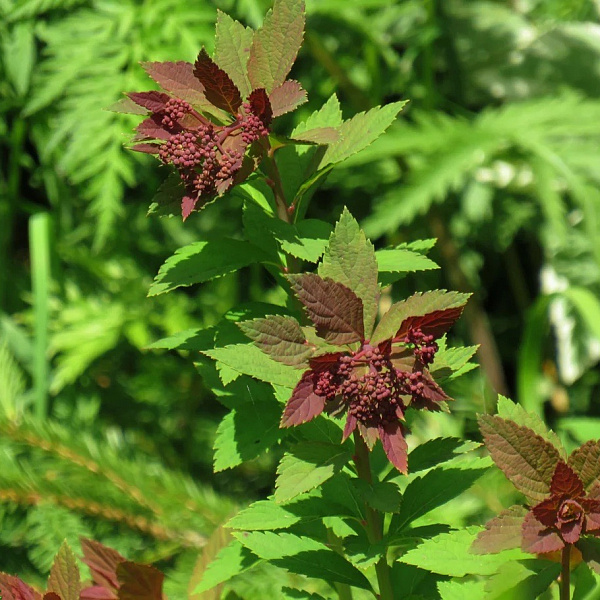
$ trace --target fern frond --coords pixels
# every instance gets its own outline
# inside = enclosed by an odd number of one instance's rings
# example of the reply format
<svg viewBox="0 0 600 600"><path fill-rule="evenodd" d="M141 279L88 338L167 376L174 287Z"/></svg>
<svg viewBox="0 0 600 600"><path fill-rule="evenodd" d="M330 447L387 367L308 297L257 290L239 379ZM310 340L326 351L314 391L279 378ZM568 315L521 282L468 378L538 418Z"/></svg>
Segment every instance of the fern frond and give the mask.
<svg viewBox="0 0 600 600"><path fill-rule="evenodd" d="M25 391L25 380L24 375L11 353L7 345L4 340L0 339L0 410L7 418L14 418L21 412L22 406L23 395Z"/></svg>

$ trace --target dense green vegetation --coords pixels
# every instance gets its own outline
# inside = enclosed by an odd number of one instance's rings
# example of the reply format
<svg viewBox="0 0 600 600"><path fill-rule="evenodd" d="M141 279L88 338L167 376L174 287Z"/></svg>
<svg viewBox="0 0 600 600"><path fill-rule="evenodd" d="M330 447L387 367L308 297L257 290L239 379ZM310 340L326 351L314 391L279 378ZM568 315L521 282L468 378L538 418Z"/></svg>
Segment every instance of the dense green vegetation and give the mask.
<svg viewBox="0 0 600 600"><path fill-rule="evenodd" d="M268 453L239 467L213 474L212 442L224 409L212 396L189 356L147 348L156 340L187 329L210 327L239 302L273 300L280 292L262 269L251 267L194 288L147 298L149 286L164 260L187 242L236 236L241 227L241 199L235 192L188 219L146 217L147 207L167 172L154 160L122 148L137 118L106 110L127 90L152 89L138 61L194 60L201 44L211 48L217 7L256 28L270 2L257 0L188 4L162 0L153 2L6 0L1 4L0 109L0 438L0 571L16 572L34 582L43 580L65 535L75 549L79 534L95 538L138 560L157 561L168 574L167 592L182 597L198 553L215 528L237 508L271 493L277 456ZM428 238L439 240L428 255L443 268L407 276L395 285L396 295L437 287L475 293L463 318L450 334L457 344L481 344L480 368L453 383L454 415L427 419L420 438L449 435L477 438L474 413L492 410L498 391L545 417L569 449L600 432L600 233L600 132L599 13L595 4L583 0L524 2L317 0L307 2L308 34L292 75L309 91L309 103L275 123L285 132L337 92L346 116L403 98L411 100L385 136L332 172L311 203L308 216L335 222L346 204L380 246ZM497 476L489 475L465 497L443 510L448 524L483 522L514 492ZM239 591L256 583L240 578ZM269 573L261 581L268 598Z"/></svg>

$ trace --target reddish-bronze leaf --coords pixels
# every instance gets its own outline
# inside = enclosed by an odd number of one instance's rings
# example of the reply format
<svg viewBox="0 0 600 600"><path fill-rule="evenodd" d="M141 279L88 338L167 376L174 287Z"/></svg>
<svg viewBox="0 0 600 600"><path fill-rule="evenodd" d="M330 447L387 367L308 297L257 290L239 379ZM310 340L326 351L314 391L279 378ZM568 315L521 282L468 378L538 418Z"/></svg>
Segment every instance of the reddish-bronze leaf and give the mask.
<svg viewBox="0 0 600 600"><path fill-rule="evenodd" d="M329 278L324 278L312 273L298 275L292 275L288 277L296 294L305 307L309 317L316 327L316 331L318 336L333 344L343 345L364 340L363 306L362 302L353 291Z"/></svg>
<svg viewBox="0 0 600 600"><path fill-rule="evenodd" d="M196 204L198 201L198 196L191 196L187 194L183 196L181 203L182 215L184 222L189 216L194 209Z"/></svg>
<svg viewBox="0 0 600 600"><path fill-rule="evenodd" d="M379 437L386 455L392 464L402 473L406 474L408 470L408 449L403 426L398 420L393 422L381 424L378 428Z"/></svg>
<svg viewBox="0 0 600 600"><path fill-rule="evenodd" d="M248 98L248 103L250 104L253 114L260 118L260 119L267 127L271 122L273 117L273 113L270 101L264 88L260 88L253 91Z"/></svg>
<svg viewBox="0 0 600 600"><path fill-rule="evenodd" d="M586 533L593 533L596 535L600 534L600 500L595 500L583 499L581 503L586 512Z"/></svg>
<svg viewBox="0 0 600 600"><path fill-rule="evenodd" d="M204 95L204 89L201 83L194 75L194 67L191 63L183 61L173 62L141 62L142 66L151 78L155 81L166 91L170 92L178 98L196 106L203 107L209 103Z"/></svg>
<svg viewBox="0 0 600 600"><path fill-rule="evenodd" d="M133 145L130 150L151 154L158 154L159 150L159 144L143 143Z"/></svg>
<svg viewBox="0 0 600 600"><path fill-rule="evenodd" d="M299 106L307 101L307 96L306 92L298 82L294 80L288 80L274 89L269 95L269 99L272 107L273 117L277 117L292 111Z"/></svg>
<svg viewBox="0 0 600 600"><path fill-rule="evenodd" d="M107 547L93 540L85 538L81 538L81 545L84 557L83 562L89 567L94 584L104 587L112 591L116 592L119 586L117 575L117 565L127 560L115 550Z"/></svg>
<svg viewBox="0 0 600 600"><path fill-rule="evenodd" d="M42 595L17 577L0 572L0 597L4 600L42 600Z"/></svg>
<svg viewBox="0 0 600 600"><path fill-rule="evenodd" d="M117 600L117 595L108 589L102 586L91 586L82 590L80 597L80 600Z"/></svg>
<svg viewBox="0 0 600 600"><path fill-rule="evenodd" d="M518 490L534 503L539 503L550 495L550 486L555 469L560 459L559 451L548 442L528 428L520 426L513 422L496 416L482 415L477 419L487 448L494 461Z"/></svg>
<svg viewBox="0 0 600 600"><path fill-rule="evenodd" d="M562 549L565 544L556 532L547 528L535 518L532 512L528 512L523 522L522 531L522 541L521 548L523 551L537 554L551 552Z"/></svg>
<svg viewBox="0 0 600 600"><path fill-rule="evenodd" d="M44 594L43 599L44 600L64 600L61 596L54 592L48 592Z"/></svg>
<svg viewBox="0 0 600 600"><path fill-rule="evenodd" d="M403 339L408 333L410 329L419 329L426 335L432 335L437 339L447 332L458 319L461 315L465 307L463 304L462 306L454 307L443 310L438 310L423 316L418 316L410 317L404 321L394 337L398 339Z"/></svg>
<svg viewBox="0 0 600 600"><path fill-rule="evenodd" d="M411 401L411 406L415 408L429 410L433 412L437 412L442 410L442 407L439 403L446 401L451 400L441 387L430 377L428 373L424 372L421 381L424 385L420 396L413 397Z"/></svg>
<svg viewBox="0 0 600 600"><path fill-rule="evenodd" d="M159 112L164 109L166 104L171 98L168 94L156 91L149 91L147 92L129 93L127 96L137 104L152 112Z"/></svg>
<svg viewBox="0 0 600 600"><path fill-rule="evenodd" d="M315 374L311 369L304 374L295 388L290 399L285 407L280 426L283 427L289 427L301 424L311 420L323 412L325 405L325 397L317 395L314 391L315 381Z"/></svg>
<svg viewBox="0 0 600 600"><path fill-rule="evenodd" d="M528 512L526 508L520 505L515 505L503 511L496 517L487 522L484 531L480 532L470 548L471 552L478 554L498 553L504 550L520 547L522 538L522 528L525 516Z"/></svg>
<svg viewBox="0 0 600 600"><path fill-rule="evenodd" d="M557 497L552 497L544 500L532 508L532 511L535 517L546 527L553 527L556 522L557 512L561 502L561 499Z"/></svg>
<svg viewBox="0 0 600 600"><path fill-rule="evenodd" d="M345 442L352 433L353 433L357 426L357 421L355 416L349 412L347 416L342 438L342 442Z"/></svg>
<svg viewBox="0 0 600 600"><path fill-rule="evenodd" d="M173 135L174 131L167 131L162 124L162 115L153 114L140 123L136 128L137 135L135 136L134 140L155 139L168 140ZM176 131L180 131L181 127L177 127Z"/></svg>
<svg viewBox="0 0 600 600"><path fill-rule="evenodd" d="M236 114L242 102L241 94L227 73L220 68L209 56L204 47L200 52L194 66L194 75L200 82L204 88L204 93L206 97L213 105L230 113Z"/></svg>
<svg viewBox="0 0 600 600"><path fill-rule="evenodd" d="M587 442L572 452L568 459L568 463L575 471L579 476L585 488L588 489L596 482L600 483L600 440Z"/></svg>
<svg viewBox="0 0 600 600"><path fill-rule="evenodd" d="M578 476L571 467L566 464L561 460L557 465L552 478L550 490L553 495L561 496L562 495L572 498L576 498L582 495L584 491L584 487L582 482Z"/></svg>
<svg viewBox="0 0 600 600"><path fill-rule="evenodd" d="M162 587L164 575L154 567L135 563L130 561L120 563L117 567L117 574L120 585L118 596L118 600L162 600Z"/></svg>
<svg viewBox="0 0 600 600"><path fill-rule="evenodd" d="M79 570L75 556L65 540L61 546L54 560L49 576L47 588L47 592L53 592L62 600L79 600L81 585Z"/></svg>

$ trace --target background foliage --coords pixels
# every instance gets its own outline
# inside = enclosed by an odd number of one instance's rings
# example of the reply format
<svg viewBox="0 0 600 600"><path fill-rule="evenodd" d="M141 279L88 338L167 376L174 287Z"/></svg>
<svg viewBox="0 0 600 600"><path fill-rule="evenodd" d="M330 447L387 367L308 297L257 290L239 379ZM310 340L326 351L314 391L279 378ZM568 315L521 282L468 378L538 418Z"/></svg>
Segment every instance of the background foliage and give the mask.
<svg viewBox="0 0 600 600"><path fill-rule="evenodd" d="M0 570L17 572L33 581L44 577L65 534L76 549L78 534L94 537L139 560L163 561L172 595L182 596L200 548L234 509L271 493L276 456L264 455L231 471L212 474L212 440L224 411L206 390L191 361L175 353L145 350L153 341L185 329L211 327L238 302L268 299L277 293L262 271L250 268L175 294L145 297L163 260L185 243L237 234L241 220L240 199L234 194L188 220L146 218L147 205L166 173L155 160L123 150L122 144L136 120L105 110L127 90L152 88L138 61L192 60L202 44L211 48L217 7L256 28L270 2L255 0L183 3L171 1L3 0L0 4L0 152L0 489ZM434 237L439 240L429 255L444 268L406 277L393 290L398 297L428 286L476 292L455 337L464 344L482 344L479 369L457 381L452 393L458 400L454 418L432 417L427 423L429 435L475 435L474 412L493 411L496 391L506 393L545 417L569 445L596 436L600 426L600 293L599 97L600 13L592 0L503 2L420 0L307 1L307 36L292 75L309 91L309 103L277 124L286 132L336 91L347 116L379 104L411 99L396 124L371 147L334 170L312 202L308 215L333 222L346 204L381 245ZM487 474L464 502L443 513L450 524L479 522L498 510L511 491ZM238 593L242 595L256 583L240 579Z"/></svg>

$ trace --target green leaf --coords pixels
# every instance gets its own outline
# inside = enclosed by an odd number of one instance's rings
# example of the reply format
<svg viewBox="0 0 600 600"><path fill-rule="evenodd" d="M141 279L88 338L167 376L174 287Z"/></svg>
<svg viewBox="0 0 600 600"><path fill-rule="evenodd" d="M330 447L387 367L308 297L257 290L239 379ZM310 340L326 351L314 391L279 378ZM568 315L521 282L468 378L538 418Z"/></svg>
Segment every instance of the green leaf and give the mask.
<svg viewBox="0 0 600 600"><path fill-rule="evenodd" d="M47 591L56 593L63 600L79 600L81 588L80 574L75 556L65 540L61 546L54 560L48 581Z"/></svg>
<svg viewBox="0 0 600 600"><path fill-rule="evenodd" d="M485 597L485 581L442 581L438 582L437 586L442 600L459 600L481 598Z"/></svg>
<svg viewBox="0 0 600 600"><path fill-rule="evenodd" d="M247 570L259 562L255 555L238 541L234 540L219 551L215 559L202 567L200 580L193 576L194 587L190 582L190 600L204 600L202 593L230 580L235 576ZM219 588L216 596L209 596L208 598L216 600L222 596ZM231 539L231 534L227 531L222 534Z"/></svg>
<svg viewBox="0 0 600 600"><path fill-rule="evenodd" d="M267 530L286 529L300 521L300 517L271 500L262 500L252 504L232 518L225 526L229 528L245 530Z"/></svg>
<svg viewBox="0 0 600 600"><path fill-rule="evenodd" d="M283 600L325 600L325 598L315 593L312 593L302 590L293 589L288 587L282 587Z"/></svg>
<svg viewBox="0 0 600 600"><path fill-rule="evenodd" d="M377 274L377 263L373 246L360 229L358 223L345 207L330 239L323 260L318 269L319 275L324 278L328 277L352 290L362 301L364 325L364 337L369 340L376 316L378 295Z"/></svg>
<svg viewBox="0 0 600 600"><path fill-rule="evenodd" d="M395 482L377 482L370 484L364 480L360 479L354 479L353 484L357 489L358 494L366 503L374 509L386 513L395 513L399 511L402 503L402 494Z"/></svg>
<svg viewBox="0 0 600 600"><path fill-rule="evenodd" d="M337 553L323 544L306 537L302 537L287 533L259 532L248 533L238 532L233 535L245 546L258 556L269 561L273 564L295 573L332 582L337 582L365 589L371 589L370 584L363 574Z"/></svg>
<svg viewBox="0 0 600 600"><path fill-rule="evenodd" d="M303 219L293 227L293 231L294 235L285 235L281 232L277 231L274 235L281 245L282 250L299 258L308 262L316 263L324 253L331 231L331 226L326 222L315 219Z"/></svg>
<svg viewBox="0 0 600 600"><path fill-rule="evenodd" d="M285 433L279 426L282 410L270 387L258 382L250 381L247 388L248 399L235 407L223 419L217 429L214 445L214 468L215 472L231 468L253 459L272 448L281 438ZM240 400L240 394L236 394L236 400Z"/></svg>
<svg viewBox="0 0 600 600"><path fill-rule="evenodd" d="M215 335L217 330L215 327L204 329L190 329L179 332L173 335L156 341L146 347L146 349L163 349L170 350L177 349L198 352L210 349L214 346Z"/></svg>
<svg viewBox="0 0 600 600"><path fill-rule="evenodd" d="M443 505L467 490L472 486L474 482L486 472L486 468L463 469L439 467L430 471L423 476L417 477L410 482L404 492L399 514L393 517L390 529L395 533L401 531L414 521L436 508Z"/></svg>
<svg viewBox="0 0 600 600"><path fill-rule="evenodd" d="M343 121L342 114L337 96L334 93L320 109L315 111L303 122L297 125L293 131L290 137L295 138L306 132L317 129L330 128L339 128Z"/></svg>
<svg viewBox="0 0 600 600"><path fill-rule="evenodd" d="M499 569L498 573L491 577L485 587L487 593L485 596L486 600L515 600L523 598L538 598L559 576L561 569L560 564L546 560L536 559L525 559L517 561L508 562Z"/></svg>
<svg viewBox="0 0 600 600"><path fill-rule="evenodd" d="M519 491L523 493L531 502L538 503L545 499L550 493L550 485L556 466L560 460L559 451L550 443L527 427L522 427L511 421L505 420L496 416L480 415L478 419L480 429L487 448L492 458L496 464Z"/></svg>
<svg viewBox="0 0 600 600"><path fill-rule="evenodd" d="M283 503L322 484L342 469L342 467L351 459L351 453L339 445L314 442L305 442L297 445L290 452L285 454L278 467L277 472L278 476L276 481L275 500L279 503Z"/></svg>
<svg viewBox="0 0 600 600"><path fill-rule="evenodd" d="M436 438L419 445L411 451L408 458L410 467L410 472L413 473L433 467L439 464L453 459L459 454L464 443L463 441L457 438L449 437L443 438Z"/></svg>
<svg viewBox="0 0 600 600"><path fill-rule="evenodd" d="M590 536L582 538L577 542L576 546L581 552L584 560L590 568L600 575L600 539Z"/></svg>
<svg viewBox="0 0 600 600"><path fill-rule="evenodd" d="M389 127L407 101L399 101L358 114L343 123L339 128L340 140L328 147L319 166L321 170L328 165L338 163L369 146L375 140Z"/></svg>
<svg viewBox="0 0 600 600"><path fill-rule="evenodd" d="M432 572L455 577L463 577L468 574L475 575L489 575L495 573L506 561L530 557L519 549L509 550L494 555L476 555L469 552L470 547L480 529L475 527L468 527L463 530L440 534L425 541L403 555L398 560L403 563L414 565Z"/></svg>
<svg viewBox="0 0 600 600"><path fill-rule="evenodd" d="M585 322L591 333L600 341L600 301L596 295L590 290L580 287L571 286L562 292L562 295L569 300Z"/></svg>
<svg viewBox="0 0 600 600"><path fill-rule="evenodd" d="M542 418L537 414L526 411L522 405L513 402L509 399L501 395L498 396L497 411L498 416L506 420L514 421L518 425L529 428L537 434L549 442L559 450L561 457L566 459L566 452L557 434L548 428Z"/></svg>
<svg viewBox="0 0 600 600"><path fill-rule="evenodd" d="M295 60L303 39L305 19L305 9L303 0L275 0L273 9L268 12L261 27L254 35L248 62L248 76L253 89L263 88L269 93L275 88L283 84Z"/></svg>
<svg viewBox="0 0 600 600"><path fill-rule="evenodd" d="M224 12L217 10L217 16L214 59L217 65L227 73L241 93L243 98L247 97L252 90L247 71L247 65L254 33L252 29L233 19Z"/></svg>
<svg viewBox="0 0 600 600"><path fill-rule="evenodd" d="M435 262L420 253L401 248L387 249L379 250L375 253L379 272L411 272L436 269L440 268Z"/></svg>
<svg viewBox="0 0 600 600"><path fill-rule="evenodd" d="M438 381L446 377L451 377L459 371L463 375L468 362L478 350L479 346L467 346L465 347L440 348L435 356L434 362L430 365L429 369L431 373ZM471 368L476 368L477 364L472 364L467 365Z"/></svg>
<svg viewBox="0 0 600 600"><path fill-rule="evenodd" d="M163 264L149 291L149 296L155 296L172 290L182 286L187 286L216 278L238 270L243 267L262 260L265 256L259 249L247 242L233 239L197 242L182 247Z"/></svg>
<svg viewBox="0 0 600 600"><path fill-rule="evenodd" d="M301 371L273 360L258 348L251 344L234 344L208 350L203 353L217 361L226 365L238 373L247 375L266 382L290 388L294 388L300 377Z"/></svg>
<svg viewBox="0 0 600 600"><path fill-rule="evenodd" d="M162 182L152 200L148 210L148 215L169 216L179 216L181 212L182 199L185 194L185 189L182 184L180 176L176 173L170 173L168 177Z"/></svg>
<svg viewBox="0 0 600 600"><path fill-rule="evenodd" d="M414 294L405 300L395 303L382 318L378 324L372 337L371 343L376 344L393 337L398 331L404 321L410 317L424 316L438 312L452 312L456 309L461 309L466 303L470 295L457 292L448 292L444 290L434 290L427 292Z"/></svg>
<svg viewBox="0 0 600 600"><path fill-rule="evenodd" d="M304 334L297 320L293 317L280 315L273 315L244 322L238 324L242 331L264 352L277 361L290 366L307 368L307 358L312 354L312 348L308 345Z"/></svg>

